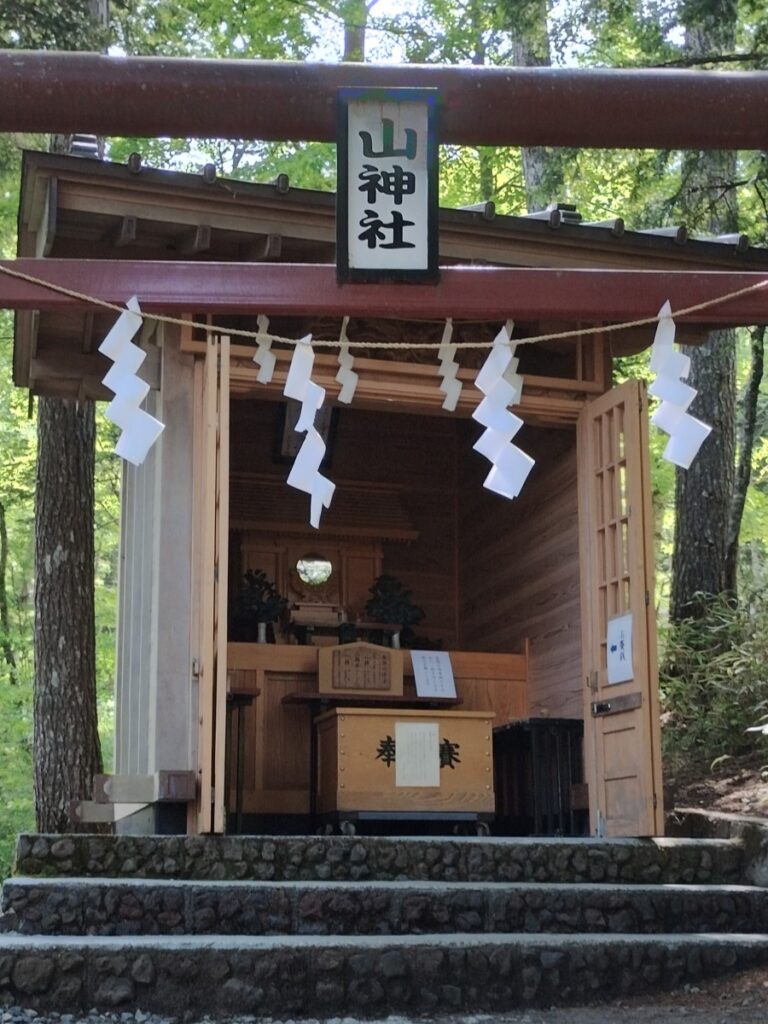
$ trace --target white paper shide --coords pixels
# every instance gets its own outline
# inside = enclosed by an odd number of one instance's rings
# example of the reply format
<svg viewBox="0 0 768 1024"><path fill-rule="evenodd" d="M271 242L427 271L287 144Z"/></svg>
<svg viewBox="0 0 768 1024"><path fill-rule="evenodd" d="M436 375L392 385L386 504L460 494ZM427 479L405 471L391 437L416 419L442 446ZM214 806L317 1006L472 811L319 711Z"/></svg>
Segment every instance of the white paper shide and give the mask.
<svg viewBox="0 0 768 1024"><path fill-rule="evenodd" d="M132 339L142 326L142 318L138 298L134 296L126 302L127 310L122 313L100 346L99 351L113 361L113 365L104 377L103 382L115 395L105 411L105 416L122 430L115 449L117 455L135 465L142 464L151 448L164 429L164 424L142 409L141 405L150 390L149 384L138 377L137 372L146 358L146 352L133 343Z"/></svg>
<svg viewBox="0 0 768 1024"><path fill-rule="evenodd" d="M689 414L687 410L697 393L695 389L684 382L690 371L690 358L674 349L675 325L671 315L671 304L667 301L659 312L659 320L651 353L650 369L657 374L648 392L662 401L650 421L670 436L663 454L664 458L681 468L688 469L704 441L712 430L711 426Z"/></svg>
<svg viewBox="0 0 768 1024"><path fill-rule="evenodd" d="M476 377L475 385L485 396L472 414L473 418L486 428L473 448L491 462L491 469L484 482L485 487L507 498L513 499L518 495L535 461L512 442L524 421L508 410L508 405L519 403L522 394L523 378L517 371L519 361L515 356L515 347L510 343L511 321L497 335L488 356Z"/></svg>
<svg viewBox="0 0 768 1024"><path fill-rule="evenodd" d="M310 334L296 343L284 390L284 395L301 403L301 411L294 430L306 435L301 447L295 459L287 480L288 485L310 494L310 524L315 528L319 528L322 508L329 509L335 489L334 483L321 474L319 470L326 453L325 442L315 426L315 416L323 404L326 394L325 390L310 379L315 359Z"/></svg>

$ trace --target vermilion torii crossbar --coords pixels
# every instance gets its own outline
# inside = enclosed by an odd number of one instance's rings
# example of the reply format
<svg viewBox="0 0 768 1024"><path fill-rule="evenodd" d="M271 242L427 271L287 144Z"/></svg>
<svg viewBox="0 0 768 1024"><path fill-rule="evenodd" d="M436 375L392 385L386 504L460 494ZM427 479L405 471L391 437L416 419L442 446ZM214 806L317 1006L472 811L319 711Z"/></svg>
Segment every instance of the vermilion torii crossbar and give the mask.
<svg viewBox="0 0 768 1024"><path fill-rule="evenodd" d="M364 316L390 318L525 319L545 318L588 323L620 322L654 316L665 300L670 300L674 312L766 281L767 286L679 318L681 322L729 325L768 323L768 273L735 272L513 269L492 267L444 268L438 285L368 284L338 285L333 266L323 265L155 261L28 259L0 261L1 265L94 298L122 305L131 295L137 295L144 311L176 315L196 310L216 314L264 313L270 315ZM0 307L47 310L87 309L87 303L0 272Z"/></svg>
<svg viewBox="0 0 768 1024"><path fill-rule="evenodd" d="M270 140L334 140L336 135L335 96L339 87L430 87L440 89L442 100L440 141L465 145L568 146L621 148L768 149L768 72L719 72L643 69L572 69L448 66L333 64L255 61L109 57L98 54L0 51L0 131L83 132L105 135L252 138Z"/></svg>

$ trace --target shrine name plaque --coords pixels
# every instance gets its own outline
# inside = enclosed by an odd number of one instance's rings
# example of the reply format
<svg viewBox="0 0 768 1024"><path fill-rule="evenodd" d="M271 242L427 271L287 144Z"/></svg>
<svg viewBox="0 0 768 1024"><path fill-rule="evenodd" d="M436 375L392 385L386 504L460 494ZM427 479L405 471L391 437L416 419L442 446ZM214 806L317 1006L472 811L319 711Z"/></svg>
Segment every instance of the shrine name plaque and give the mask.
<svg viewBox="0 0 768 1024"><path fill-rule="evenodd" d="M403 696L403 660L401 651L363 642L357 642L338 646L320 648L318 656L318 689L320 693L374 696Z"/></svg>

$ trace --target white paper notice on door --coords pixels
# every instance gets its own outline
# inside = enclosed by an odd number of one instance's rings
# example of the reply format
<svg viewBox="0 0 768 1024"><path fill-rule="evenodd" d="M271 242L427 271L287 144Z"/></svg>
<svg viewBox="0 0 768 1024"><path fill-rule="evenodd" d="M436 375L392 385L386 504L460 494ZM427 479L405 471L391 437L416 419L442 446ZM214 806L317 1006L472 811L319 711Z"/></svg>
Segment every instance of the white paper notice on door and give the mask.
<svg viewBox="0 0 768 1024"><path fill-rule="evenodd" d="M416 692L419 697L448 698L456 698L456 687L449 653L442 651L428 651L412 650L411 654Z"/></svg>
<svg viewBox="0 0 768 1024"><path fill-rule="evenodd" d="M607 629L607 674L608 684L617 684L633 680L632 649L632 613L626 613L608 620Z"/></svg>
<svg viewBox="0 0 768 1024"><path fill-rule="evenodd" d="M398 787L439 787L440 782L439 728L437 723L395 722L396 763L395 784Z"/></svg>

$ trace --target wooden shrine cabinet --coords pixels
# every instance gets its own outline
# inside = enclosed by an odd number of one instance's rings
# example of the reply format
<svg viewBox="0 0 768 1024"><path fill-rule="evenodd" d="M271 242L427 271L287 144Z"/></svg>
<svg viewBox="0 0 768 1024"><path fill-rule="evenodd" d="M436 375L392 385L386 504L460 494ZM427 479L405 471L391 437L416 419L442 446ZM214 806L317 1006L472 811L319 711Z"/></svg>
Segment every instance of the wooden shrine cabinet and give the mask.
<svg viewBox="0 0 768 1024"><path fill-rule="evenodd" d="M227 654L230 691L233 695L259 692L253 702L243 708L243 729L247 737L242 768L242 808L247 820L259 827L291 817L299 826L313 810L311 783L314 764L319 767L314 811L324 813L353 811L346 784L341 802L336 800L336 778L358 778L360 765L366 761L373 732L387 726L376 740L374 758L380 740L390 735L394 742L396 722L439 723L439 742L459 743L461 763L440 770L440 787L408 787L414 808L436 812L452 804L460 811L483 815L493 811L493 778L490 740L492 725L525 717L528 712L528 653L517 654L450 651L460 705L450 710L417 707L410 651L402 651L404 682L401 706L384 708L368 702L364 707L347 708L356 699L319 693L318 678L320 647L296 645L229 643ZM405 789L395 786L395 769L377 778L366 776L359 811L376 807L375 786L381 783L385 801L393 807L405 803ZM338 716L350 714L356 753L350 745L332 747ZM236 763L230 760L229 789L232 794L236 783Z"/></svg>

